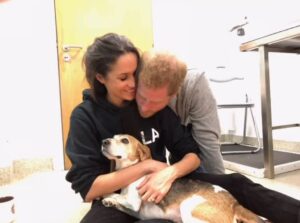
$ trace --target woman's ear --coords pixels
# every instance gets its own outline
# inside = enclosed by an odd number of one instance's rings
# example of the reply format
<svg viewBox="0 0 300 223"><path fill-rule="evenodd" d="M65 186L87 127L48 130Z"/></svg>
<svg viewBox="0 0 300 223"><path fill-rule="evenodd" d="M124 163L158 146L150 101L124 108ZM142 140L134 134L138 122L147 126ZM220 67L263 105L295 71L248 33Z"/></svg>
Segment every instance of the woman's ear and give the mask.
<svg viewBox="0 0 300 223"><path fill-rule="evenodd" d="M98 73L97 75L96 73L96 78L100 83L105 84L105 78L103 77L104 76Z"/></svg>

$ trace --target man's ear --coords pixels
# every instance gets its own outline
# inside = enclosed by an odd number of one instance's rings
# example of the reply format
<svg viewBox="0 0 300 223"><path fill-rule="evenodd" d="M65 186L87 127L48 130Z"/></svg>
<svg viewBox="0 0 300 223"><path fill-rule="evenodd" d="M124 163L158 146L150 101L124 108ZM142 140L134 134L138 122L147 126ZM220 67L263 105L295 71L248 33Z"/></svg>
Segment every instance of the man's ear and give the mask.
<svg viewBox="0 0 300 223"><path fill-rule="evenodd" d="M104 76L98 73L97 75L96 73L96 78L100 83L105 84L105 78L103 77Z"/></svg>
<svg viewBox="0 0 300 223"><path fill-rule="evenodd" d="M137 151L140 162L141 161L148 159L151 159L151 154L150 150L148 146L141 144L143 143L138 142L137 145Z"/></svg>

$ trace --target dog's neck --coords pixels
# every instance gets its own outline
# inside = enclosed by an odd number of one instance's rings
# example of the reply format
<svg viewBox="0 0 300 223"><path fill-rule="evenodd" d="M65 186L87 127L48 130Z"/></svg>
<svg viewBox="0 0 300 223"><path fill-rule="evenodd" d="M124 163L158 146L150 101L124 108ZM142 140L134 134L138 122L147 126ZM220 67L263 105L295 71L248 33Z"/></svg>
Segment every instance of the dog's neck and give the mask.
<svg viewBox="0 0 300 223"><path fill-rule="evenodd" d="M116 161L115 169L118 170L122 169L123 168L128 167L135 164L139 162L139 160L137 159L133 161L129 160L116 160L115 163Z"/></svg>

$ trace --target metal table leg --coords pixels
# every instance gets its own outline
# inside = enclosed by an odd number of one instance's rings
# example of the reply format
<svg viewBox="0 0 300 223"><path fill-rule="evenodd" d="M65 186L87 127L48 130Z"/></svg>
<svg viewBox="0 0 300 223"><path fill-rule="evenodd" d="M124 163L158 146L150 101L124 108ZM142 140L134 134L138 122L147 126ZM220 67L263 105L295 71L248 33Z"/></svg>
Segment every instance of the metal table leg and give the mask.
<svg viewBox="0 0 300 223"><path fill-rule="evenodd" d="M272 124L271 103L270 86L269 67L269 63L268 50L266 46L259 46L260 65L261 99L262 126L263 134L264 161L265 173L265 178L274 178L274 168L273 147Z"/></svg>

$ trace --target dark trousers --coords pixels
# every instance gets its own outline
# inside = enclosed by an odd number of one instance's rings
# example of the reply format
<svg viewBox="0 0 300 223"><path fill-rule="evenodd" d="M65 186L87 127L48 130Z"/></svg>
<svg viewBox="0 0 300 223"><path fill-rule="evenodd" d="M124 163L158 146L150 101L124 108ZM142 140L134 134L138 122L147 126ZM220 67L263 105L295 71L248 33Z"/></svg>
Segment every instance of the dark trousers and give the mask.
<svg viewBox="0 0 300 223"><path fill-rule="evenodd" d="M259 215L264 217L275 223L300 223L300 201L292 198L283 194L266 188L259 184L254 183L249 179L239 173L219 175L204 173L195 173L188 176L188 177L208 182L222 187L227 190L245 207ZM171 221L159 220L138 221L137 219L119 211L113 208L107 208L102 205L101 201L98 201L93 204L91 209L80 223L121 223L131 223L135 222L144 223L167 223Z"/></svg>
<svg viewBox="0 0 300 223"><path fill-rule="evenodd" d="M195 173L190 177L211 183L222 187L231 193L239 202L243 206L257 214L266 218L274 223L300 223L300 201L288 196L273 190L268 189L259 184L255 183L246 177L242 175L237 173L231 174L218 175L203 173Z"/></svg>
<svg viewBox="0 0 300 223"><path fill-rule="evenodd" d="M139 220L120 211L114 208L105 207L102 203L101 201L94 201L91 208L89 211L81 221L81 223L172 223L171 221L158 219L148 220Z"/></svg>

